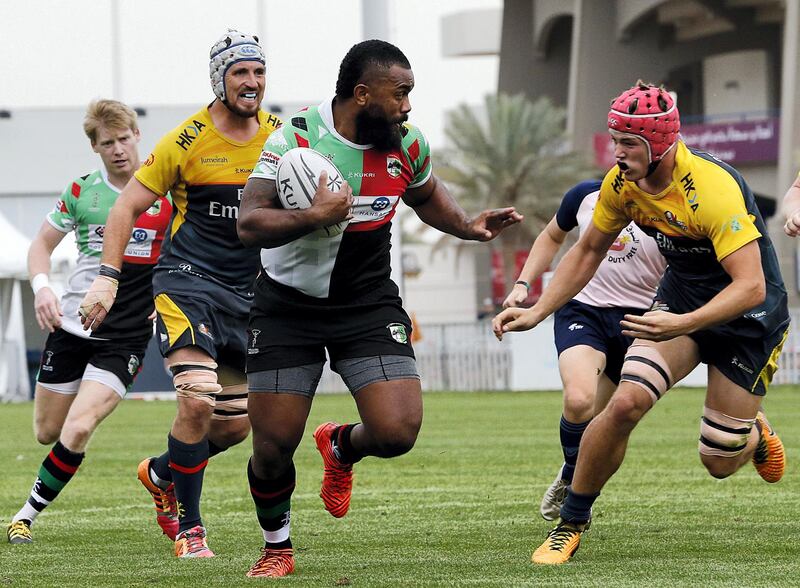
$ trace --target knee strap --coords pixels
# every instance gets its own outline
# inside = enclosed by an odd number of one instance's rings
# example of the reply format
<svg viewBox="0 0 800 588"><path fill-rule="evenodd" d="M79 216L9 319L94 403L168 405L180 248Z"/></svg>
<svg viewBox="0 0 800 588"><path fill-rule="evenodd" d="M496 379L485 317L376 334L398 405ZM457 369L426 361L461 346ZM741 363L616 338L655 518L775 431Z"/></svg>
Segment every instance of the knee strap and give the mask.
<svg viewBox="0 0 800 588"><path fill-rule="evenodd" d="M751 430L756 419L741 419L727 415L719 411L704 406L703 416L701 420L701 430L698 450L700 454L719 457L736 457L743 452L747 444Z"/></svg>
<svg viewBox="0 0 800 588"><path fill-rule="evenodd" d="M223 388L218 384L216 370L217 366L216 362L198 362L177 362L170 365L170 369L173 374L173 383L178 397L191 398L199 400L214 407L216 394Z"/></svg>
<svg viewBox="0 0 800 588"><path fill-rule="evenodd" d="M672 385L672 376L666 360L656 348L650 345L638 344L633 344L628 350L625 357L619 382L625 381L636 385L642 388L650 394L654 403L665 394Z"/></svg>

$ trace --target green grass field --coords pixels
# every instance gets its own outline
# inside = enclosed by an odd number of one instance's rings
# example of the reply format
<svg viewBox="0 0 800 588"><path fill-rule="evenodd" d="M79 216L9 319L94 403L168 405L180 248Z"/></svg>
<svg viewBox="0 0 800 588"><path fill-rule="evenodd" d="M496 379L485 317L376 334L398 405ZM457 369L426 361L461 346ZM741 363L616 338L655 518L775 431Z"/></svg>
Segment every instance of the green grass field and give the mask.
<svg viewBox="0 0 800 588"><path fill-rule="evenodd" d="M296 456L298 481L293 503L293 538L298 566L295 575L279 581L286 585L351 586L800 586L800 473L800 392L790 388L772 389L765 405L788 450L789 469L782 482L766 485L749 466L725 481L709 477L695 454L703 396L696 390L674 390L636 430L623 466L595 505L595 521L574 561L562 567L538 567L529 563L531 550L540 543L550 526L538 516L538 502L560 466L558 435L560 393L427 394L424 426L417 445L409 455L387 461L370 458L358 464L351 513L337 521L323 510L318 494L322 465L310 435L318 421L354 418L353 400L344 395L317 397L306 436ZM243 586L265 581L244 578L262 543L245 477L250 440L214 459L206 473L203 512L212 547L219 556L210 560L177 561L171 554L171 543L158 532L150 499L136 480L136 466L142 457L162 451L174 410L173 402L127 401L98 429L79 474L34 525L34 545L0 545L0 586ZM47 449L34 442L31 431L32 404L0 406L0 522L7 523L25 499Z"/></svg>

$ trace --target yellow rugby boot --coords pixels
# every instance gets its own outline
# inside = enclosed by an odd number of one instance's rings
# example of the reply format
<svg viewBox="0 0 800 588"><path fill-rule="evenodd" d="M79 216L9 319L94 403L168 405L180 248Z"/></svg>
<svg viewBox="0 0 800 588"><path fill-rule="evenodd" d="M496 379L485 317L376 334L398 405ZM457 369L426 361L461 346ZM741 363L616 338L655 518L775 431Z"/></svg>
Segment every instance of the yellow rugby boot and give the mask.
<svg viewBox="0 0 800 588"><path fill-rule="evenodd" d="M554 565L566 563L575 553L579 549L581 535L585 529L585 525L577 525L569 522L561 521L556 527L549 532L544 542L540 547L536 549L532 555L532 562L537 564Z"/></svg>
<svg viewBox="0 0 800 588"><path fill-rule="evenodd" d="M33 542L30 525L27 521L23 520L13 521L8 527L7 532L7 539L10 544L28 544Z"/></svg>

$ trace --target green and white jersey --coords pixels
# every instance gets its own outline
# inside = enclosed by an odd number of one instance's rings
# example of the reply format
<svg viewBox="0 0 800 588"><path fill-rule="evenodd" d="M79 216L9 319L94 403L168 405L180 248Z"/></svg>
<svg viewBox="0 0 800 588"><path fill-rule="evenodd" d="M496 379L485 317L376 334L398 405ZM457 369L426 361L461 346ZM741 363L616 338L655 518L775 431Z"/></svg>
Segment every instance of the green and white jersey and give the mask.
<svg viewBox="0 0 800 588"><path fill-rule="evenodd" d="M100 169L75 180L64 190L55 207L47 216L48 223L62 233L74 232L79 255L76 268L69 278L67 289L61 301L63 315L62 328L69 333L86 338L114 339L143 337L152 332L152 323L146 319L153 309L152 290L152 269L157 260L172 210L170 197L161 197L137 219L125 252L118 297L107 318L98 330L93 332L83 330L78 313L79 305L99 271L105 226L109 212L121 192L109 182L105 169Z"/></svg>
<svg viewBox="0 0 800 588"><path fill-rule="evenodd" d="M352 187L354 196L353 217L345 231L334 237L323 236L317 231L282 246L262 251L262 263L267 276L308 296L333 302L343 300L369 290L390 277L390 222L401 197L410 188L421 186L430 179L432 172L428 142L418 128L405 122L402 127L402 140L400 148L382 152L371 145L357 145L339 134L333 125L332 98L315 107L309 107L293 115L283 126L272 133L266 141L261 156L250 177L275 180L277 165L282 155L294 147L310 147L331 160Z"/></svg>

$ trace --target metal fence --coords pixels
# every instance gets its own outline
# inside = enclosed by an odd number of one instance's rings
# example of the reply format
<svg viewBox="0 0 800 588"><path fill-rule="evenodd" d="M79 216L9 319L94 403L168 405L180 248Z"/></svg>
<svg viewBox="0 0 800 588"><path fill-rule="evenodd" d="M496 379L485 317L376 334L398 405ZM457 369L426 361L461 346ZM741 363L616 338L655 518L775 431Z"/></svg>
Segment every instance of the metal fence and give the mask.
<svg viewBox="0 0 800 588"><path fill-rule="evenodd" d="M489 320L464 324L429 324L421 326L422 339L414 343L418 369L426 391L449 390L454 391L509 390L511 381L512 361L508 346L498 344L492 333ZM341 379L326 366L318 389L320 393L346 391Z"/></svg>
<svg viewBox="0 0 800 588"><path fill-rule="evenodd" d="M428 324L421 327L422 339L414 344L418 368L426 391L455 391L510 390L513 365L511 350L507 345L498 345L493 335L488 320L465 324ZM800 384L800 336L797 331L800 320L800 309L790 309L792 327L779 360L779 369L773 380L773 384ZM346 387L339 376L331 371L326 364L319 388L320 393L345 391Z"/></svg>

